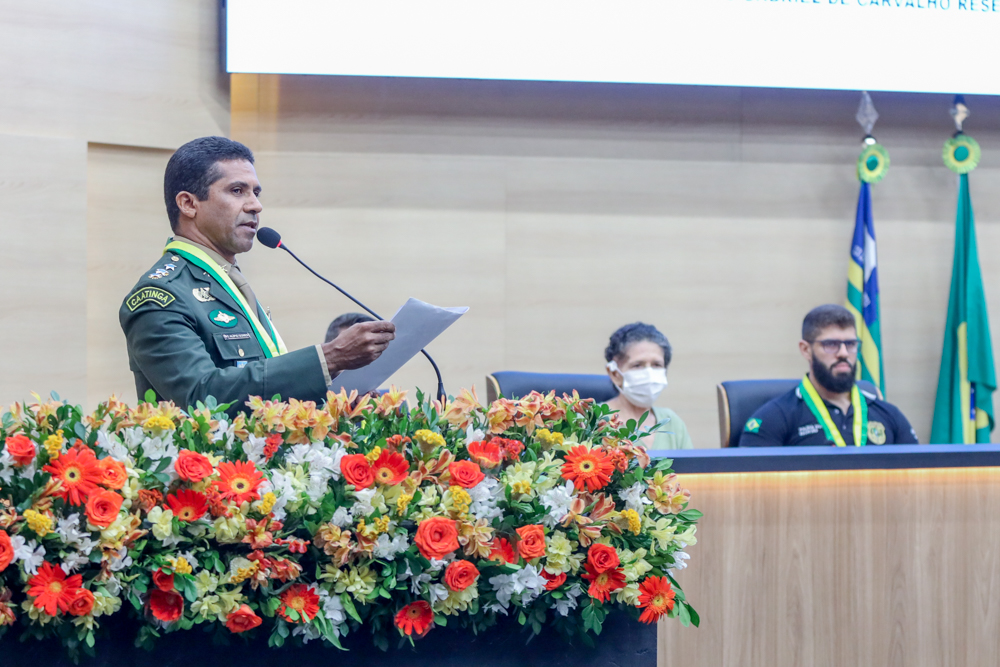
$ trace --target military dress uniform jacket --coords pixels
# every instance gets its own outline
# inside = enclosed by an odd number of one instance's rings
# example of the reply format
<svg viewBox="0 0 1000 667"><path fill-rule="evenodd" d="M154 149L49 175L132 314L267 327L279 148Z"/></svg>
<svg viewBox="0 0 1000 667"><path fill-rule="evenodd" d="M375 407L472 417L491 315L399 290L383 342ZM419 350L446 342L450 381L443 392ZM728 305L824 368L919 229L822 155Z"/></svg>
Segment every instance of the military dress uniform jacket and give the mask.
<svg viewBox="0 0 1000 667"><path fill-rule="evenodd" d="M315 347L304 348L271 358L266 357L249 321L233 298L203 269L168 251L139 281L126 298L119 311L120 324L126 336L130 368L134 372L138 397L142 401L147 389L153 389L159 400L169 400L185 409L212 395L220 403L232 403L230 414L248 410L245 404L249 396L256 395L269 399L278 393L284 399L323 401L327 390L325 373ZM258 319L266 321L258 303Z"/></svg>

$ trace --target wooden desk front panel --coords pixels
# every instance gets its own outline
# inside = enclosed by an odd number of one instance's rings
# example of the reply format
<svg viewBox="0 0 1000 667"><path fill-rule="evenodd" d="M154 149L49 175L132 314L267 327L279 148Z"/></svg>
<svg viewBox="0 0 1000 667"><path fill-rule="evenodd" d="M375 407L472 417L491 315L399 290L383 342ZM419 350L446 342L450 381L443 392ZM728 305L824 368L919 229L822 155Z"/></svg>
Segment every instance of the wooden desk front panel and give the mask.
<svg viewBox="0 0 1000 667"><path fill-rule="evenodd" d="M688 568L678 578L703 620L700 629L684 628L672 620L660 625L659 667L744 666L929 666L996 665L1000 660L1000 468L682 475L682 484L692 491L692 506L705 512Z"/></svg>

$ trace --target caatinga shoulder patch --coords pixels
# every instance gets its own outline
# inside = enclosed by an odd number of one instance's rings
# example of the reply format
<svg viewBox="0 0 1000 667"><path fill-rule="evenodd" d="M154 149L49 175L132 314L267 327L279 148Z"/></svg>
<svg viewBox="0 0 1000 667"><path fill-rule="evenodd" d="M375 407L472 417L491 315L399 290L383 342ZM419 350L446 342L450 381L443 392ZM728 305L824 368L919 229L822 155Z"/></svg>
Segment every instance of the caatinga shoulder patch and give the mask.
<svg viewBox="0 0 1000 667"><path fill-rule="evenodd" d="M751 433L758 433L762 423L759 419L752 418L747 421L745 427L745 431Z"/></svg>
<svg viewBox="0 0 1000 667"><path fill-rule="evenodd" d="M147 303L155 303L161 307L165 307L175 301L175 297L169 291L154 287L143 287L131 295L126 299L126 305L132 313L139 307Z"/></svg>

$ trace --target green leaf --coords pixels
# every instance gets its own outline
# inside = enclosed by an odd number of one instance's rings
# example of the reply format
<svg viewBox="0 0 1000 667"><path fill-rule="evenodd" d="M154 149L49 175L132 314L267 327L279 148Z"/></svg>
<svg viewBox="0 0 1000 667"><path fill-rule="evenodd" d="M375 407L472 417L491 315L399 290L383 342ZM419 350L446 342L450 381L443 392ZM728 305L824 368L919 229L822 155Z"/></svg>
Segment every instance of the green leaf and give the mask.
<svg viewBox="0 0 1000 667"><path fill-rule="evenodd" d="M293 621L299 621L301 618L299 613L294 609L286 606L284 614L287 616Z"/></svg>
<svg viewBox="0 0 1000 667"><path fill-rule="evenodd" d="M147 403L156 403L156 394L154 390L150 388L151 389L147 389L144 395L144 401Z"/></svg>
<svg viewBox="0 0 1000 667"><path fill-rule="evenodd" d="M287 638L290 634L289 626L285 623L278 623L277 628L276 627L277 633L283 638ZM289 609L285 613L292 612L288 614L291 616L293 612L297 616L299 615L293 610Z"/></svg>
<svg viewBox="0 0 1000 667"><path fill-rule="evenodd" d="M703 513L695 509L688 509L679 513L677 516L683 520L688 521L696 521L704 516Z"/></svg>
<svg viewBox="0 0 1000 667"><path fill-rule="evenodd" d="M685 627L689 627L691 624L691 619L690 612L687 606L683 604L679 604L674 608L678 609L678 617L681 623Z"/></svg>
<svg viewBox="0 0 1000 667"><path fill-rule="evenodd" d="M700 616L693 607L686 603L683 603L688 612L690 619L691 624L695 627L700 627Z"/></svg>
<svg viewBox="0 0 1000 667"><path fill-rule="evenodd" d="M354 604L348 593L343 593L340 597L342 603L348 615L359 623L362 623L362 619L358 613Z"/></svg>

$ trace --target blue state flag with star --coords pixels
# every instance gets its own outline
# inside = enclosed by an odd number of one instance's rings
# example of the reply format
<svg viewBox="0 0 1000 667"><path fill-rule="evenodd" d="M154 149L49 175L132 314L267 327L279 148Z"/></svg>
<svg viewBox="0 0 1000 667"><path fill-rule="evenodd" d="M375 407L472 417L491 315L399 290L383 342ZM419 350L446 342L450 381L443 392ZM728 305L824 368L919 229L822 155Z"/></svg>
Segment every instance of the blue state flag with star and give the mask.
<svg viewBox="0 0 1000 667"><path fill-rule="evenodd" d="M884 395L885 390L880 331L879 283L878 276L876 239L872 212L870 183L861 181L854 232L848 269L847 301L846 306L855 317L858 337L860 341L857 368L857 378L872 382Z"/></svg>

